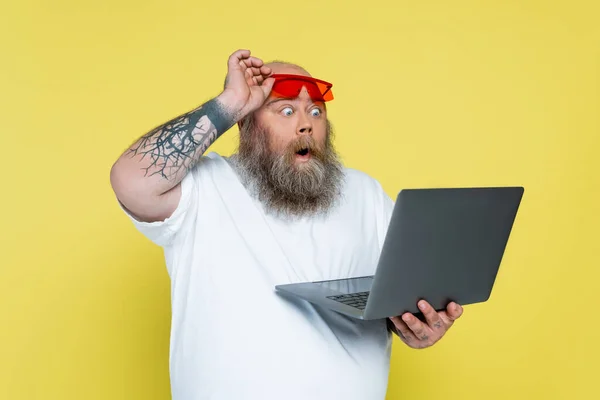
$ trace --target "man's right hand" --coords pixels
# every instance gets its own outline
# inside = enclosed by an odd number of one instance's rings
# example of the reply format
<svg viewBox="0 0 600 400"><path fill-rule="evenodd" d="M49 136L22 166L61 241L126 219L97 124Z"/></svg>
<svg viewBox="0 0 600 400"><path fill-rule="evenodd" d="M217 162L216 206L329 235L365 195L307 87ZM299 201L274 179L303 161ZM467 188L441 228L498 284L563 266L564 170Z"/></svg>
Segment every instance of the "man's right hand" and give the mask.
<svg viewBox="0 0 600 400"><path fill-rule="evenodd" d="M269 77L272 71L269 67L265 66L262 60L252 56L250 50L238 50L231 55L228 60L228 71L226 79L225 87L219 98L234 114L237 121L259 108L270 94L275 79Z"/></svg>

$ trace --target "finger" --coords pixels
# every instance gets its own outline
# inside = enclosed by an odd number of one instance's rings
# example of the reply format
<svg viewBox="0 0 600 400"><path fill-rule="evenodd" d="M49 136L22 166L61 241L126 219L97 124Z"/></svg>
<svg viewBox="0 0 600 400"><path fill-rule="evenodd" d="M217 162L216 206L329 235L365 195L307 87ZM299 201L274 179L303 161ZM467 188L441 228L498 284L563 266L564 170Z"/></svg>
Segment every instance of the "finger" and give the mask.
<svg viewBox="0 0 600 400"><path fill-rule="evenodd" d="M260 68L260 74L256 76L257 80L258 83L261 84L267 79L271 76L271 69L268 67L264 67L264 66Z"/></svg>
<svg viewBox="0 0 600 400"><path fill-rule="evenodd" d="M262 75L258 75L253 77L254 80L257 84L258 85L262 84L266 78Z"/></svg>
<svg viewBox="0 0 600 400"><path fill-rule="evenodd" d="M260 68L255 67L251 67L247 69L246 69L245 73L251 77L258 76L260 76L261 75Z"/></svg>
<svg viewBox="0 0 600 400"><path fill-rule="evenodd" d="M241 49L240 49L231 54L228 60L228 65L229 69L239 69L240 67L239 63L244 59L248 58L251 54L249 50Z"/></svg>
<svg viewBox="0 0 600 400"><path fill-rule="evenodd" d="M252 79L259 85L263 84L264 81L268 79L268 76L260 75L256 76L253 76ZM270 80L274 80L273 78Z"/></svg>
<svg viewBox="0 0 600 400"><path fill-rule="evenodd" d="M272 69L264 66L260 68L260 75L256 76L256 82L260 85L262 85L264 81L270 77Z"/></svg>
<svg viewBox="0 0 600 400"><path fill-rule="evenodd" d="M260 86L263 81L263 80L262 76L258 75L259 76L252 76L246 75L246 77L248 85L253 86Z"/></svg>
<svg viewBox="0 0 600 400"><path fill-rule="evenodd" d="M263 66L259 68L261 69L260 70L261 74L265 76L265 77L270 75L272 71L271 67Z"/></svg>
<svg viewBox="0 0 600 400"><path fill-rule="evenodd" d="M463 308L458 304L454 302L452 302L447 306L446 313L447 315L450 320L453 321L457 320L462 314L463 312Z"/></svg>
<svg viewBox="0 0 600 400"><path fill-rule="evenodd" d="M425 300L418 301L418 306L421 311L425 317L426 320L431 329L438 330L444 330L444 322L434 308Z"/></svg>
<svg viewBox="0 0 600 400"><path fill-rule="evenodd" d="M255 67L259 68L263 66L263 64L264 64L262 60L256 57L249 57L241 60L245 65L247 67Z"/></svg>
<svg viewBox="0 0 600 400"><path fill-rule="evenodd" d="M241 49L231 54L228 60L228 71L225 84L227 88L228 87L240 88L247 85L246 79L244 74L245 66L243 67L239 64L243 64L242 59L250 56L250 51L248 50Z"/></svg>
<svg viewBox="0 0 600 400"><path fill-rule="evenodd" d="M424 341L428 341L429 337L428 327L416 317L410 313L405 313L402 317L403 320L410 329L419 340Z"/></svg>
<svg viewBox="0 0 600 400"><path fill-rule="evenodd" d="M455 303L450 303L447 307L445 311L439 312L440 317L448 327L452 326L455 320L459 318L462 314L462 307Z"/></svg>
<svg viewBox="0 0 600 400"><path fill-rule="evenodd" d="M272 89L275 79L273 78L266 78L262 83L260 86L260 87L264 94L264 95L266 99L269 95Z"/></svg>
<svg viewBox="0 0 600 400"><path fill-rule="evenodd" d="M414 334L409 328L404 321L397 317L391 317L390 319L394 325L399 336L402 340L408 344L418 342L417 338Z"/></svg>

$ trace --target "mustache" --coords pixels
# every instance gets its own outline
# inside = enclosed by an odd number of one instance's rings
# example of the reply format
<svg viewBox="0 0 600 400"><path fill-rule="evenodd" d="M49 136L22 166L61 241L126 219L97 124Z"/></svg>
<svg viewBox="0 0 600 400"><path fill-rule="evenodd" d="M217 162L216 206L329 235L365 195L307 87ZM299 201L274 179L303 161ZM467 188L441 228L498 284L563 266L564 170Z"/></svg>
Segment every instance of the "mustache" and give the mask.
<svg viewBox="0 0 600 400"><path fill-rule="evenodd" d="M287 157L292 157L298 152L305 149L309 151L314 157L319 158L323 157L324 153L324 149L320 147L312 136L302 135L287 145L284 152Z"/></svg>

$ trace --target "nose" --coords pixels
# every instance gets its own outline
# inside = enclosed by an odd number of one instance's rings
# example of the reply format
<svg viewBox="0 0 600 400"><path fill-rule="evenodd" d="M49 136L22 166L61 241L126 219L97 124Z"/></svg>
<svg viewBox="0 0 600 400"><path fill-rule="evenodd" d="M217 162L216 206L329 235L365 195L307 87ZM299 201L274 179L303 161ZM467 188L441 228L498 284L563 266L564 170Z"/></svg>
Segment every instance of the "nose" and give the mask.
<svg viewBox="0 0 600 400"><path fill-rule="evenodd" d="M312 126L308 123L303 126L299 127L298 132L299 135L312 135Z"/></svg>
<svg viewBox="0 0 600 400"><path fill-rule="evenodd" d="M299 113L303 115L299 117L297 130L297 134L300 135L312 135L312 122L308 116L303 114L304 113Z"/></svg>
<svg viewBox="0 0 600 400"><path fill-rule="evenodd" d="M313 122L310 117L306 112L298 112L299 118L298 117L297 135L307 135L312 136L313 131L312 128L312 124ZM310 101L310 96L308 92L306 87L304 86L299 93L298 98L302 100L303 104L305 104Z"/></svg>

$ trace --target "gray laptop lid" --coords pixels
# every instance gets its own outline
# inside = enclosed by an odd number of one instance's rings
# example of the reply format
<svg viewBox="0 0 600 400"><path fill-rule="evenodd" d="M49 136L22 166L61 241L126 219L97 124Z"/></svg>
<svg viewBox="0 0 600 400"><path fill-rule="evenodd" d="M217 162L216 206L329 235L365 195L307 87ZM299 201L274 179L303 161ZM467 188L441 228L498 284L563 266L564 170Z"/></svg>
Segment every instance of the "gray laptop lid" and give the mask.
<svg viewBox="0 0 600 400"><path fill-rule="evenodd" d="M406 189L401 191L398 196L365 312L365 319L382 318L407 312L418 313L417 303L419 299L425 299L437 309L442 311L451 300L463 305L486 301L491 293L524 190L522 187L488 187L490 188Z"/></svg>

